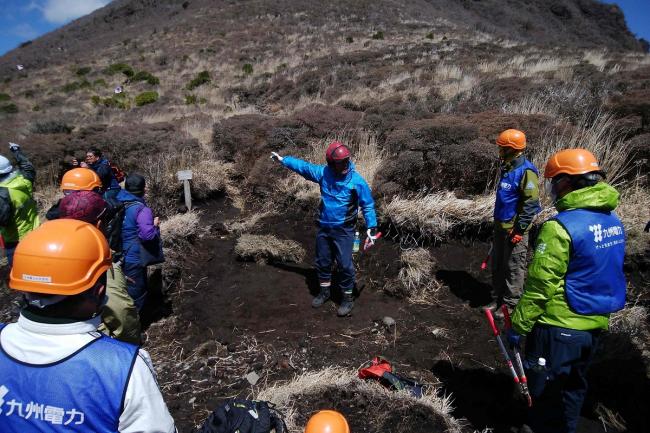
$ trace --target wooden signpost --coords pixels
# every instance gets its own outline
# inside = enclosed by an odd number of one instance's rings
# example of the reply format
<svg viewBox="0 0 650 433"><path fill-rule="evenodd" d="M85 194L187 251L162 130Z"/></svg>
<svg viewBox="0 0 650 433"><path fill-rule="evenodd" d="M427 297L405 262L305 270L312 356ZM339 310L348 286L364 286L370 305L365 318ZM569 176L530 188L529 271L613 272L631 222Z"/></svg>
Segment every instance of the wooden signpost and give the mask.
<svg viewBox="0 0 650 433"><path fill-rule="evenodd" d="M192 179L192 170L181 170L177 172L177 177L179 181L183 181L184 189L184 196L185 204L189 212L192 208L192 203L190 185L189 181Z"/></svg>

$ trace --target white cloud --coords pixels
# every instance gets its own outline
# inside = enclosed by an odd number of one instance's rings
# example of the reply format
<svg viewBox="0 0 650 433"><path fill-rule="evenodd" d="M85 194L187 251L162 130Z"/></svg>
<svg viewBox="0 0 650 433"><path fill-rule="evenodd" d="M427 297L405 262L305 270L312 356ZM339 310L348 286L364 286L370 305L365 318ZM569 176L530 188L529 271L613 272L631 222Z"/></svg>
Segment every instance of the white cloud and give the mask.
<svg viewBox="0 0 650 433"><path fill-rule="evenodd" d="M58 24L62 24L74 19L90 13L95 10L108 4L111 0L47 0L44 5L40 7L44 17L47 21Z"/></svg>

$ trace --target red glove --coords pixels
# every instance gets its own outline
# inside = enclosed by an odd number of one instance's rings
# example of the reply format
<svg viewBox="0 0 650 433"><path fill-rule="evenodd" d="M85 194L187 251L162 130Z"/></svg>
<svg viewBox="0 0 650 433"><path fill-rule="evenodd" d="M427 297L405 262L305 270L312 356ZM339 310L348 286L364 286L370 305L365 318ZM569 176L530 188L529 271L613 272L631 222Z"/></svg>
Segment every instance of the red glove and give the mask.
<svg viewBox="0 0 650 433"><path fill-rule="evenodd" d="M517 233L513 233L513 230L510 230L509 233L509 239L511 244L515 245L517 244L523 240L523 235Z"/></svg>

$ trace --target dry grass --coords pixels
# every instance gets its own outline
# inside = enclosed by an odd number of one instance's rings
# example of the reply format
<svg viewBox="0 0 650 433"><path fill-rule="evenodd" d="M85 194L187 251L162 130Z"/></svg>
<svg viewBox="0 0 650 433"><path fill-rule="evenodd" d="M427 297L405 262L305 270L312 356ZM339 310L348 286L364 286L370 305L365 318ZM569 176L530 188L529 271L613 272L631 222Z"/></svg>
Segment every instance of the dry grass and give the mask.
<svg viewBox="0 0 650 433"><path fill-rule="evenodd" d="M624 333L632 336L636 336L642 334L646 328L649 314L647 309L645 307L638 305L627 305L624 309L612 314L610 320L610 332Z"/></svg>
<svg viewBox="0 0 650 433"><path fill-rule="evenodd" d="M188 243L192 239L198 235L201 229L200 218L200 212L194 211L189 211L182 214L176 214L160 222L160 227L161 237L165 246L172 248L177 248Z"/></svg>
<svg viewBox="0 0 650 433"><path fill-rule="evenodd" d="M447 238L452 230L460 225L471 225L480 224L491 220L494 203L494 196L478 196L471 199L458 199L453 192L446 191L408 198L396 197L384 205L383 213L400 232L414 233L428 239L443 240Z"/></svg>
<svg viewBox="0 0 650 433"><path fill-rule="evenodd" d="M413 248L402 251L400 258L400 263L401 267L396 281L392 282L388 285L389 289L392 294L405 297L408 301L414 304L425 305L430 305L435 303L438 291L442 285L435 279L434 274L436 264L429 250L422 248Z"/></svg>
<svg viewBox="0 0 650 433"><path fill-rule="evenodd" d="M396 392L389 390L375 382L359 380L356 371L337 367L330 367L319 371L300 374L285 384L273 384L260 391L254 398L272 402L284 414L289 432L295 433L302 432L304 427L303 422L316 410L325 408L303 407L306 400L319 398L323 395L340 393L355 401L342 401L338 400L334 403L351 408L357 399L374 408L365 418L369 431L387 431L385 411L393 413L397 411L404 412L403 423L399 431L407 431L409 423L423 422L422 415L438 420L444 424L444 431L452 433L460 433L461 424L450 415L452 409L450 397L439 397L434 389L427 390L422 398L415 398L407 392ZM342 409L335 406L333 409Z"/></svg>
<svg viewBox="0 0 650 433"><path fill-rule="evenodd" d="M299 263L305 258L305 251L300 244L291 240L282 240L272 235L260 235L244 234L239 237L236 243L234 250L239 259L247 261L255 261L259 263L268 262L286 262Z"/></svg>
<svg viewBox="0 0 650 433"><path fill-rule="evenodd" d="M274 211L263 211L261 212L256 212L245 217L246 218L241 218L231 221L225 222L224 226L227 231L231 233L240 234L251 231L265 218L274 215Z"/></svg>
<svg viewBox="0 0 650 433"><path fill-rule="evenodd" d="M616 211L623 223L627 235L626 244L626 254L646 254L649 248L648 241L648 234L643 232L645 225L650 218L650 192L647 187L642 186L642 178L637 178L637 182L628 186L622 191L619 205Z"/></svg>

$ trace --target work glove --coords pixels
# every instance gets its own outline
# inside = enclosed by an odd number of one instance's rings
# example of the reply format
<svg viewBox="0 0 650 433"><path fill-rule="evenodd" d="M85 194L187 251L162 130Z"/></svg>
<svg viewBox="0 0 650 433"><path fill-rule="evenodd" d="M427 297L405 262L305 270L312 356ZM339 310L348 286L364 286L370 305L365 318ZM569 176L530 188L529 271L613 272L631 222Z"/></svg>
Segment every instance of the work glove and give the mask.
<svg viewBox="0 0 650 433"><path fill-rule="evenodd" d="M20 150L20 145L15 143L9 142L9 147L10 151L15 152Z"/></svg>
<svg viewBox="0 0 650 433"><path fill-rule="evenodd" d="M377 238L377 232L375 227L373 227L367 229L367 235L366 246L368 247L373 246Z"/></svg>
<svg viewBox="0 0 650 433"><path fill-rule="evenodd" d="M512 229L508 232L509 236L509 240L512 245L516 245L517 244L523 240L523 235L514 232L514 229Z"/></svg>
<svg viewBox="0 0 650 433"><path fill-rule="evenodd" d="M515 347L519 348L520 346L521 335L519 334L511 328L509 328L506 332L506 336L507 340L511 347Z"/></svg>
<svg viewBox="0 0 650 433"><path fill-rule="evenodd" d="M281 162L283 159L283 157L279 155L279 154L275 152L271 152L271 159L277 160L277 161Z"/></svg>

